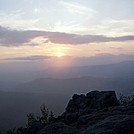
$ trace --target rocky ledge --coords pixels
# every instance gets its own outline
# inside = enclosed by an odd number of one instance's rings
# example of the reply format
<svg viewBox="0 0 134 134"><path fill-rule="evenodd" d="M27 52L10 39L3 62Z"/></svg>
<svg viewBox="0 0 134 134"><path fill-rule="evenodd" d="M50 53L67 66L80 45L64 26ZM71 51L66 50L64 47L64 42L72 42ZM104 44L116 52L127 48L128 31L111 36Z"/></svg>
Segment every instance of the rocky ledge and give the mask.
<svg viewBox="0 0 134 134"><path fill-rule="evenodd" d="M79 95L75 94L69 102L64 113L60 116L54 119L43 124L41 122L37 121L33 121L33 125L30 127L23 128L19 128L12 134L134 134L134 99L126 105L120 105L118 101L116 95L114 91L93 91L91 92L90 92L85 95Z"/></svg>

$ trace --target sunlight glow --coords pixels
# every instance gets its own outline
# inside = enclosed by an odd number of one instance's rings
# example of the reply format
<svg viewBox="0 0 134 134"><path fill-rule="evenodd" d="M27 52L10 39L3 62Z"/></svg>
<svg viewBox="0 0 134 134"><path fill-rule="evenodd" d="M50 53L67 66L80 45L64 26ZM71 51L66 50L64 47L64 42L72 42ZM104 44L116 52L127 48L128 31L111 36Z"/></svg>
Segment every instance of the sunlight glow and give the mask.
<svg viewBox="0 0 134 134"><path fill-rule="evenodd" d="M62 57L64 54L61 52L57 52L56 55L58 57Z"/></svg>

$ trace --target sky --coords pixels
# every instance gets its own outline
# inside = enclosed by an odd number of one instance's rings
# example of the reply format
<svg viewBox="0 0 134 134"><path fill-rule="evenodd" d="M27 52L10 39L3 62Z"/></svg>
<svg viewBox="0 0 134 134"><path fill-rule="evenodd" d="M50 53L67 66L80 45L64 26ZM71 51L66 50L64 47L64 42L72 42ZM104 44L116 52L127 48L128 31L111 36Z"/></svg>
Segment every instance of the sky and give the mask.
<svg viewBox="0 0 134 134"><path fill-rule="evenodd" d="M68 61L73 58L74 59L80 59L85 57L87 59L96 56L109 56L122 55L126 58L129 55L134 55L134 0L18 0L0 0L0 62L9 62L32 61L36 61L41 60L49 62L51 61L55 62L57 60L57 64L63 64L63 62L59 63L59 60Z"/></svg>

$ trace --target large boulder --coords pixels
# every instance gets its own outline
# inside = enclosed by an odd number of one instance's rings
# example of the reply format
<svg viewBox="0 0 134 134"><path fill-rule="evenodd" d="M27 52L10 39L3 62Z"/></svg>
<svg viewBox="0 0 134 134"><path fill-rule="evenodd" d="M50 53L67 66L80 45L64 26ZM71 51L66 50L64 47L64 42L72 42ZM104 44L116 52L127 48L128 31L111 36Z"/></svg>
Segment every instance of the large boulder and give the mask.
<svg viewBox="0 0 134 134"><path fill-rule="evenodd" d="M85 95L82 94L80 95L75 94L69 102L67 106L66 110L62 115L61 117L63 122L67 123L68 124L77 123L75 122L83 123L81 122L86 122L90 119L85 119L85 121L82 121L84 117L80 118L79 117L90 114L97 112L98 112L98 110L106 109L110 107L116 106L118 105L118 101L116 96L115 91L93 91L91 92L90 92ZM79 118L79 122L78 120Z"/></svg>
<svg viewBox="0 0 134 134"><path fill-rule="evenodd" d="M113 107L111 106L116 106L118 105L118 101L116 96L115 91L93 91L91 92L90 92L86 95L79 95L75 94L69 102L67 106L66 111L67 113L72 112L70 113L74 112L78 112L85 111L86 108L90 113L91 109L95 109L99 110L104 108Z"/></svg>

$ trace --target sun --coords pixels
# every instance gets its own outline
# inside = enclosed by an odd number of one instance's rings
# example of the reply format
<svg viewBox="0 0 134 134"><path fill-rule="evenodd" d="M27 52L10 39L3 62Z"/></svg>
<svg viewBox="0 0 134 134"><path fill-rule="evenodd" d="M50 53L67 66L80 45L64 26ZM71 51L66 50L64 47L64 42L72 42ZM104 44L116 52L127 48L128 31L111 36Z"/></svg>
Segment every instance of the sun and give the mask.
<svg viewBox="0 0 134 134"><path fill-rule="evenodd" d="M64 54L61 52L57 52L56 55L58 57L62 57Z"/></svg>

